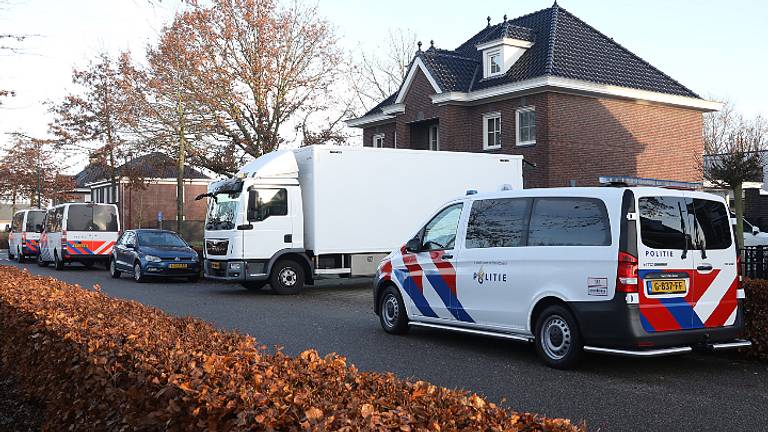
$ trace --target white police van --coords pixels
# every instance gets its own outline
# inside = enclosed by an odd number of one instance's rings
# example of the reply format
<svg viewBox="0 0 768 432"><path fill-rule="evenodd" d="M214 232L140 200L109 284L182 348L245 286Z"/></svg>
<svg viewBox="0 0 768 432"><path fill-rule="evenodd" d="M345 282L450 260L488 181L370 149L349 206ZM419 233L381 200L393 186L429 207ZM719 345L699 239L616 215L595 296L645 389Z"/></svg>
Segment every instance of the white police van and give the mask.
<svg viewBox="0 0 768 432"><path fill-rule="evenodd" d="M723 198L707 193L650 187L575 188L532 189L469 195L445 204L401 249L390 254L380 265L374 283L374 308L384 329L390 333L403 333L411 326L443 329L534 342L541 359L551 367L567 368L575 365L583 351L645 357L688 352L697 347L724 349L750 345L749 341L737 339L743 328L743 298L731 220Z"/></svg>
<svg viewBox="0 0 768 432"><path fill-rule="evenodd" d="M39 242L45 211L37 209L25 209L15 213L12 219L11 228L9 235L9 250L8 254L10 259L16 259L19 263L23 263L27 257L36 257L39 253Z"/></svg>

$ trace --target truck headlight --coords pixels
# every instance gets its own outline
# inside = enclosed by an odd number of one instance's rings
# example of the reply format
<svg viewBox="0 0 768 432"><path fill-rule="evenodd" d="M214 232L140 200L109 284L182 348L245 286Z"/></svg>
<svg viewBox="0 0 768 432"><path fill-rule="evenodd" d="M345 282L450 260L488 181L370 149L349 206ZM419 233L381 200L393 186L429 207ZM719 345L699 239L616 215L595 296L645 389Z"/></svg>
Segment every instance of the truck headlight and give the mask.
<svg viewBox="0 0 768 432"><path fill-rule="evenodd" d="M158 263L156 262L161 262L161 258L158 257L153 255L145 255L145 260L147 260L149 262L153 262Z"/></svg>

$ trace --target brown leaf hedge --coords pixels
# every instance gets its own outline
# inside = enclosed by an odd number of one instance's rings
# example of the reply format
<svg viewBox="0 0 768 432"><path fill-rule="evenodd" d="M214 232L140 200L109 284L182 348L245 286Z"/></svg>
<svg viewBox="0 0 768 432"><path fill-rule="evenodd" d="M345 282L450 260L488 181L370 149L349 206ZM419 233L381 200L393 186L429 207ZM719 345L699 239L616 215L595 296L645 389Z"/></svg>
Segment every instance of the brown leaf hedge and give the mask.
<svg viewBox="0 0 768 432"><path fill-rule="evenodd" d="M388 374L361 372L337 355L320 356L312 349L295 357L269 351L247 335L217 330L205 321L189 318L176 318L136 302L120 300L51 278L40 277L9 267L0 267L0 355L9 372L17 377L26 396L41 401L45 408L44 430L141 430L196 431L284 430L515 431L583 431L568 421L506 410L473 394L439 387L426 382L405 381Z"/></svg>
<svg viewBox="0 0 768 432"><path fill-rule="evenodd" d="M748 339L752 341L753 345L746 351L750 356L764 361L768 361L768 281L759 279L748 279L744 281L744 287L746 296L745 305L745 333Z"/></svg>

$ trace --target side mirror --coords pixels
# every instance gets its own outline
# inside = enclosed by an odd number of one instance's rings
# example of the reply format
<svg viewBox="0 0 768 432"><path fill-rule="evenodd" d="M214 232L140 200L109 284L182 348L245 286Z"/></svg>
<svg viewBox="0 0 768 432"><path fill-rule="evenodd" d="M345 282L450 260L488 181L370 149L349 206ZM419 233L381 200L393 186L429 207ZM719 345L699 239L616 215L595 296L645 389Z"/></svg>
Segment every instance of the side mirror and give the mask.
<svg viewBox="0 0 768 432"><path fill-rule="evenodd" d="M42 224L37 224L35 227L35 232L37 233L41 233L43 232L43 228Z"/></svg>
<svg viewBox="0 0 768 432"><path fill-rule="evenodd" d="M248 197L247 214L247 221L257 221L258 216L257 207L257 192L251 190Z"/></svg>
<svg viewBox="0 0 768 432"><path fill-rule="evenodd" d="M756 226L753 226L752 229L752 234L755 235L759 234L760 232L760 228Z"/></svg>
<svg viewBox="0 0 768 432"><path fill-rule="evenodd" d="M420 251L421 249L422 244L421 243L421 239L417 237L410 239L407 243L406 242L405 248L407 252L415 253Z"/></svg>
<svg viewBox="0 0 768 432"><path fill-rule="evenodd" d="M131 243L128 243L124 246L128 249L135 249L135 244Z"/></svg>

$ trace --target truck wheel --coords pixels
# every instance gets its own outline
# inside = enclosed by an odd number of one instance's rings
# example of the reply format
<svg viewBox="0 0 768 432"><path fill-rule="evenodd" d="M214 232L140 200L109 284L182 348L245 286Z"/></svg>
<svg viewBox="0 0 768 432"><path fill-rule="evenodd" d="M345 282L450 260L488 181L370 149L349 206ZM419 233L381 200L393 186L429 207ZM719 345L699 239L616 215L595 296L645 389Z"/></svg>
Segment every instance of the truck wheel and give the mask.
<svg viewBox="0 0 768 432"><path fill-rule="evenodd" d="M109 266L110 276L115 279L116 279L120 278L121 274L121 272L117 269L115 260L110 258L109 262Z"/></svg>
<svg viewBox="0 0 768 432"><path fill-rule="evenodd" d="M260 290L266 285L267 281L245 281L247 282L242 282L241 285L246 289L250 291L256 291Z"/></svg>
<svg viewBox="0 0 768 432"><path fill-rule="evenodd" d="M37 260L38 266L43 267L47 267L49 263L46 261L44 259L42 255L42 250L38 255Z"/></svg>
<svg viewBox="0 0 768 432"><path fill-rule="evenodd" d="M270 284L275 293L282 295L291 295L299 293L303 289L305 276L302 266L294 261L285 259L278 261L273 268L270 277Z"/></svg>
<svg viewBox="0 0 768 432"><path fill-rule="evenodd" d="M542 312L537 321L535 335L535 341L537 353L547 366L558 369L569 369L576 366L582 354L582 340L576 322L572 315L564 306L554 305L548 307Z"/></svg>
<svg viewBox="0 0 768 432"><path fill-rule="evenodd" d="M392 286L388 286L384 291L380 298L379 311L380 324L385 331L392 334L404 334L409 328L408 323L408 319L402 298L398 290Z"/></svg>
<svg viewBox="0 0 768 432"><path fill-rule="evenodd" d="M56 270L63 270L64 268L64 263L58 256L57 252L54 249L54 266Z"/></svg>

